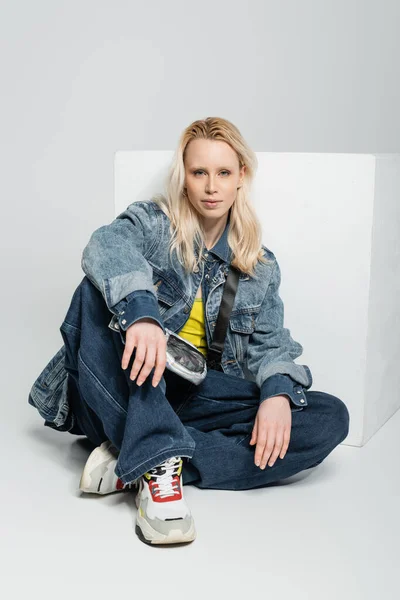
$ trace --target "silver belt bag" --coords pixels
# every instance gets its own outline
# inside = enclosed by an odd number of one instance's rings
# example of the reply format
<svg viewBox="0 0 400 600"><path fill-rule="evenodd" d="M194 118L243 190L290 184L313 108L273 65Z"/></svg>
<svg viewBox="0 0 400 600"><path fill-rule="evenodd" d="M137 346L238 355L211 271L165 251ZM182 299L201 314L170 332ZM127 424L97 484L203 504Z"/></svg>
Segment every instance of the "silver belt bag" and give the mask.
<svg viewBox="0 0 400 600"><path fill-rule="evenodd" d="M227 329L232 308L237 289L240 272L236 268L231 265L224 285L223 294L217 319L212 342L208 349L207 358L199 351L195 345L177 334L166 328L167 345L166 350L166 368L197 385L201 383L206 376L207 372L207 368L222 371L221 361Z"/></svg>

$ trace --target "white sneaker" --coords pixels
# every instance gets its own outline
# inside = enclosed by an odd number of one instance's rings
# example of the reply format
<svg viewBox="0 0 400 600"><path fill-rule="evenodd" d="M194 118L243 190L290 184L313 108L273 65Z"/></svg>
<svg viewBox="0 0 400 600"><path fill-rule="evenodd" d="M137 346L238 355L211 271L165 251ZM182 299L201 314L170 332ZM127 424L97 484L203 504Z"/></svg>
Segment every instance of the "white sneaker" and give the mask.
<svg viewBox="0 0 400 600"><path fill-rule="evenodd" d="M137 487L137 480L125 485L114 472L117 461L118 451L109 440L105 440L99 447L95 448L89 456L84 468L80 481L79 489L84 492L88 493L107 494L119 491L133 489Z"/></svg>
<svg viewBox="0 0 400 600"><path fill-rule="evenodd" d="M194 541L196 534L194 521L189 508L183 496L182 485L182 459L178 457L172 457L161 464L151 469L138 480L138 492L135 499L137 508L136 533L143 542L150 544L170 544Z"/></svg>

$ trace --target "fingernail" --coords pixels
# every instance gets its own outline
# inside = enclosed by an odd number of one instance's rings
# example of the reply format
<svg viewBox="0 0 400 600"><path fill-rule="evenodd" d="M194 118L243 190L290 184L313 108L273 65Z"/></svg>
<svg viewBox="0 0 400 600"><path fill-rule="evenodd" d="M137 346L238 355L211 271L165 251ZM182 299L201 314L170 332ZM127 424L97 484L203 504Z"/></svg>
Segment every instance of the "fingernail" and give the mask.
<svg viewBox="0 0 400 600"><path fill-rule="evenodd" d="M268 465L271 467L274 465L274 462L273 462Z"/></svg>
<svg viewBox="0 0 400 600"><path fill-rule="evenodd" d="M259 466L260 465L260 461L256 461L256 466Z"/></svg>

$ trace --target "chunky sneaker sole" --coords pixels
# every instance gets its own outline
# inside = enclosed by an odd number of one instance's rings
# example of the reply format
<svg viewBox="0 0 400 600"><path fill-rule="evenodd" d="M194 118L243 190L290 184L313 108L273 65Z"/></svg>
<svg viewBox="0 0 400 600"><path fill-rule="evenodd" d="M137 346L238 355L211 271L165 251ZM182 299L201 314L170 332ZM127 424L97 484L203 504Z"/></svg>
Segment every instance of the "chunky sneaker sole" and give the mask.
<svg viewBox="0 0 400 600"><path fill-rule="evenodd" d="M142 541L148 544L175 544L191 542L197 537L193 518L182 494L182 459L178 457L173 457L143 475L138 481L138 490L135 500L137 511L135 532Z"/></svg>
<svg viewBox="0 0 400 600"><path fill-rule="evenodd" d="M138 487L136 481L125 485L114 472L117 461L118 452L111 442L107 440L98 447L95 448L89 456L86 463L80 480L79 489L86 493L94 493L103 495Z"/></svg>

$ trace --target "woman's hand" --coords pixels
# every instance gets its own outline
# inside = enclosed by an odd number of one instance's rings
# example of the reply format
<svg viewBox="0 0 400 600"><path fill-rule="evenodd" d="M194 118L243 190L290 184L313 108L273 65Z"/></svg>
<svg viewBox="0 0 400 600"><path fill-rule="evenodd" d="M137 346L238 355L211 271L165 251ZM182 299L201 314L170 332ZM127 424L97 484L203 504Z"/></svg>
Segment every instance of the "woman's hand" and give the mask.
<svg viewBox="0 0 400 600"><path fill-rule="evenodd" d="M267 399L262 401L258 409L251 437L250 444L257 443L255 454L255 464L262 469L264 469L271 455L268 465L273 466L278 455L283 459L286 453L289 444L292 418L289 400L287 396L279 395Z"/></svg>
<svg viewBox="0 0 400 600"><path fill-rule="evenodd" d="M125 370L128 366L134 348L136 348L136 352L130 376L131 381L135 379L138 372L142 368L137 383L139 386L143 383L152 369L156 365L152 383L153 387L157 386L163 374L166 364L166 337L161 327L154 319L146 318L142 318L137 321L126 330L125 348L122 359L122 368Z"/></svg>

